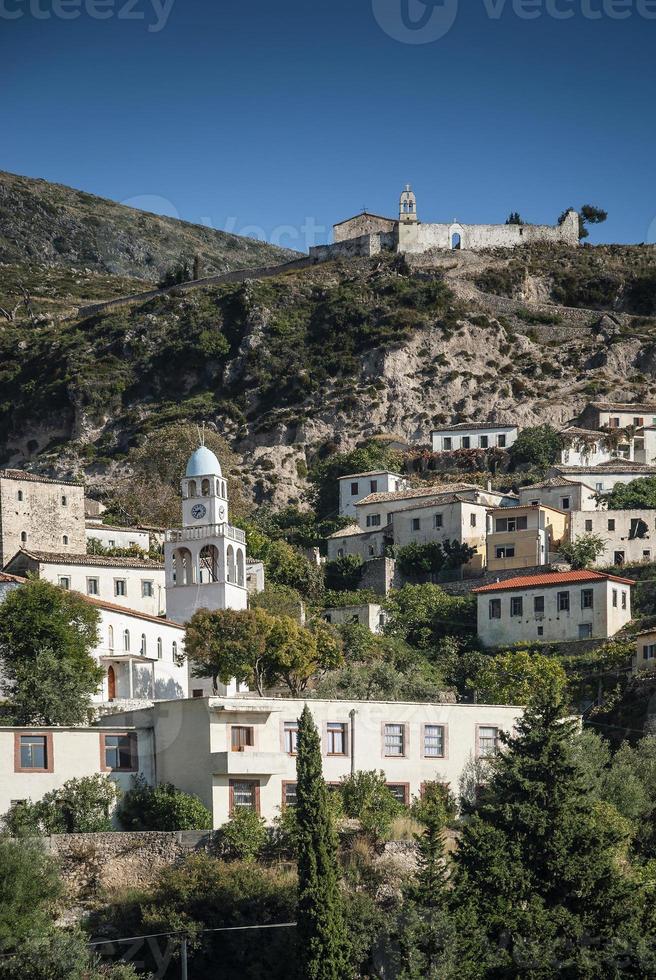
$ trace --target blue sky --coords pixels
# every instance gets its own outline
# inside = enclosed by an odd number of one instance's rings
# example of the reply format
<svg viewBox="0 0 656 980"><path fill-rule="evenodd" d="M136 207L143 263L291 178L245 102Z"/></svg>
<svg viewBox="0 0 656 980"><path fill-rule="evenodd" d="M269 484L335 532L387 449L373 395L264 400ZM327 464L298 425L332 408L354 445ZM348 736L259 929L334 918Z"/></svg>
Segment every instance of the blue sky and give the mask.
<svg viewBox="0 0 656 980"><path fill-rule="evenodd" d="M0 0L1 143L0 168L57 181L117 200L241 233L253 233L297 248L328 239L331 224L363 208L393 215L403 183L412 182L423 221L503 222L510 210L519 210L527 221L552 222L566 206L593 203L609 210L609 222L593 230L592 241L656 242L655 156L656 0L429 0L428 6L414 0Z"/></svg>

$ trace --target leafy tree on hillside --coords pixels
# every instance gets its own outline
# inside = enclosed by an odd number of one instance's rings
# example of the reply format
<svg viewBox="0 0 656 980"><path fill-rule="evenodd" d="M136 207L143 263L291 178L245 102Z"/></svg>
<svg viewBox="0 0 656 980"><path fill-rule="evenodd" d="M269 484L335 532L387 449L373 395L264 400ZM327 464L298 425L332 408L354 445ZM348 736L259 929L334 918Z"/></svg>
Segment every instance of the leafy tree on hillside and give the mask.
<svg viewBox="0 0 656 980"><path fill-rule="evenodd" d="M566 718L563 704L550 695L529 708L516 725L515 734L501 736L505 749L493 761L493 774L473 814L464 826L456 857L455 902L471 909L486 933L488 944L498 961L493 976L553 976L553 962L559 962L562 975L575 977L618 976L622 969L639 977L650 960L644 945L644 892L617 861L618 847L624 843L624 830L592 808L572 749L578 725Z"/></svg>
<svg viewBox="0 0 656 980"><path fill-rule="evenodd" d="M317 515L320 520L337 517L339 508L339 493L338 478L351 474L387 468L397 473L402 463L401 453L391 449L384 443L371 440L363 446L344 453L334 453L316 462L309 471L309 479L313 487L314 504ZM347 329L352 329L351 323Z"/></svg>
<svg viewBox="0 0 656 980"><path fill-rule="evenodd" d="M563 541L559 547L559 552L575 570L591 568L605 549L607 540L598 535L589 533L578 536L574 541Z"/></svg>
<svg viewBox="0 0 656 980"><path fill-rule="evenodd" d="M451 634L473 633L475 629L476 602L471 595L463 596L451 596L434 584L421 584L419 585L405 585L403 588L389 592L384 604L389 616L385 629L387 635L400 637L420 649L430 648L442 637Z"/></svg>
<svg viewBox="0 0 656 980"><path fill-rule="evenodd" d="M530 703L550 692L562 698L567 682L567 675L562 665L557 659L529 650L515 649L486 658L475 676L470 683L477 691L478 701L494 704L509 704L522 705Z"/></svg>
<svg viewBox="0 0 656 980"><path fill-rule="evenodd" d="M310 679L342 664L341 642L331 628L320 620L305 627L289 616L273 616L262 609L256 608L242 611L202 609L196 612L187 626L185 647L195 677L212 677L215 691L219 680L225 684L234 678L256 690L261 697L265 690L282 681L294 695L304 690Z"/></svg>
<svg viewBox="0 0 656 980"><path fill-rule="evenodd" d="M342 778L339 788L342 798L344 814L348 817L359 820L363 831L374 842L378 842L388 836L393 820L404 811L404 807L393 796L387 785L387 777L383 771L364 771L360 770Z"/></svg>
<svg viewBox="0 0 656 980"><path fill-rule="evenodd" d="M108 513L103 515L104 519L113 519L117 523L131 525L142 523L174 527L180 522L180 484L189 457L198 446L198 428L194 423L176 422L148 432L138 446L130 449L125 461L126 476L114 479L107 499ZM205 429L205 444L219 459L227 483L231 520L245 516L253 506L244 496L242 483L230 474L236 463L236 458L225 439L212 429Z"/></svg>
<svg viewBox="0 0 656 980"><path fill-rule="evenodd" d="M327 797L328 791L322 775L321 743L317 729L309 709L306 705L299 720L297 748L297 800L296 807L298 859L298 874L297 945L299 957L298 976L304 980L341 980L349 974L347 967L349 945L339 881L337 858L337 841Z"/></svg>
<svg viewBox="0 0 656 980"><path fill-rule="evenodd" d="M40 579L28 579L25 585L12 591L0 606L0 659L10 711L16 724L72 725L87 721L91 696L102 682L103 672L90 654L98 643L98 625L100 618L99 611L74 592L69 592Z"/></svg>
<svg viewBox="0 0 656 980"><path fill-rule="evenodd" d="M270 583L295 589L307 599L317 599L322 592L323 584L321 571L315 562L311 561L296 547L281 539L272 539L260 529L258 525L251 521L240 520L236 522L245 531L248 554L254 559L264 561L266 579Z"/></svg>
<svg viewBox="0 0 656 980"><path fill-rule="evenodd" d="M656 476L637 479L625 484L617 484L608 494L597 494L597 500L607 504L609 510L642 509L656 509Z"/></svg>
<svg viewBox="0 0 656 980"><path fill-rule="evenodd" d="M364 570L364 561L359 555L345 555L326 563L325 568L325 584L327 589L337 591L346 591L350 592L358 589Z"/></svg>
<svg viewBox="0 0 656 980"><path fill-rule="evenodd" d="M562 438L555 428L548 424L538 426L528 427L521 430L516 441L510 448L510 455L513 468L524 463L544 470L557 462L562 448Z"/></svg>
<svg viewBox="0 0 656 980"><path fill-rule="evenodd" d="M413 542L396 550L395 555L401 573L407 577L415 577L428 574L436 574L446 569L458 569L470 561L476 553L475 549L465 543L461 543L455 541L432 542L421 544Z"/></svg>
<svg viewBox="0 0 656 980"><path fill-rule="evenodd" d="M578 212L579 216L579 239L582 240L589 237L588 225L602 223L606 221L608 217L608 213L604 210L592 205L585 204L580 207ZM558 220L558 224L562 224L570 210L577 210L570 207L560 215Z"/></svg>

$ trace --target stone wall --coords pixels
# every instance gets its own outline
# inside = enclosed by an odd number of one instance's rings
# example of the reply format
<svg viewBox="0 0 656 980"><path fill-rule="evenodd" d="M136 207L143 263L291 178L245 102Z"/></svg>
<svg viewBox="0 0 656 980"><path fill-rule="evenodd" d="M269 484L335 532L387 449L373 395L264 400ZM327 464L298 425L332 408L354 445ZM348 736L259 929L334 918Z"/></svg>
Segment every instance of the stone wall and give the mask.
<svg viewBox="0 0 656 980"><path fill-rule="evenodd" d="M44 839L46 850L58 859L69 902L77 905L89 902L99 895L120 891L127 888L144 889L153 883L160 871L181 861L189 854L200 851L213 852L215 837L214 832L179 831L175 832L145 832L56 835ZM391 841L384 845L379 858L398 866L400 871L412 871L416 866L416 847L413 841ZM447 850L453 851L458 834L448 829L445 834Z"/></svg>
<svg viewBox="0 0 656 980"><path fill-rule="evenodd" d="M364 590L369 589L382 596L386 596L390 589L399 585L395 560L390 558L383 557L366 560L359 588Z"/></svg>
<svg viewBox="0 0 656 980"><path fill-rule="evenodd" d="M194 851L208 851L212 849L214 836L211 832L180 831L176 832L120 832L56 835L45 839L46 850L58 858L69 899L78 902L103 892L117 890L128 887L141 888L151 884L161 868L175 864Z"/></svg>
<svg viewBox="0 0 656 980"><path fill-rule="evenodd" d="M374 235L378 233L389 234L393 233L397 224L397 220L367 213L363 213L333 226L333 235L335 244L364 236Z"/></svg>
<svg viewBox="0 0 656 980"><path fill-rule="evenodd" d="M84 506L84 487L80 484L45 479L39 480L28 476L24 479L0 476L0 568L7 564L22 548L69 554L84 554L86 550L86 540ZM20 540L23 533L27 536L25 541Z"/></svg>
<svg viewBox="0 0 656 980"><path fill-rule="evenodd" d="M105 310L125 306L135 302L145 302L156 297L178 291L186 291L208 285L218 285L232 283L240 283L250 279L268 278L313 265L316 258L304 257L279 265L236 270L218 275L190 281L161 289L155 289L140 293L117 298L109 301L79 308L78 315L84 317L94 315Z"/></svg>

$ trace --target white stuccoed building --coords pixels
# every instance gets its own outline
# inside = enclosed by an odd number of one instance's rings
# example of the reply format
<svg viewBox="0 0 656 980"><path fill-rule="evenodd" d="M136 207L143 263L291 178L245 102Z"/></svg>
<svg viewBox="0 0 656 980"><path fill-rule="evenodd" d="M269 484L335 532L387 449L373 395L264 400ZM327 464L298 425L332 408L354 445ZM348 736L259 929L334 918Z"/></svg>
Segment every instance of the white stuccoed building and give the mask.
<svg viewBox="0 0 656 980"><path fill-rule="evenodd" d="M227 486L217 456L202 444L190 457L182 482L182 528L167 531L164 549L166 580L166 605L168 618L179 623L187 623L196 611L202 608L210 610L227 609L245 610L248 604L245 532L228 524Z"/></svg>
<svg viewBox="0 0 656 980"><path fill-rule="evenodd" d="M471 590L477 599L477 630L480 641L487 647L508 647L515 644L540 642L551 643L610 638L631 621L631 587L635 584L632 580L591 570L561 572L549 572L503 580Z"/></svg>
<svg viewBox="0 0 656 980"><path fill-rule="evenodd" d="M518 433L518 426L496 422L489 423L461 423L432 430L431 435L432 449L434 453L449 452L458 450L479 449L485 450L494 448L509 449L517 439Z"/></svg>
<svg viewBox="0 0 656 980"><path fill-rule="evenodd" d="M381 470L342 476L339 480L339 512L341 516L347 516L356 517L356 504L364 498L372 494L381 493L396 493L409 487L407 479L396 473L385 470Z"/></svg>
<svg viewBox="0 0 656 980"><path fill-rule="evenodd" d="M296 735L299 718L306 702L320 732L324 779L334 785L354 770L382 770L393 794L405 804L421 794L425 782L436 781L448 784L457 796L461 775L479 759L492 755L498 748L500 731L510 732L524 711L521 707L506 705L389 702L247 697L231 698L210 697L171 702L102 719L100 723L152 732L159 781L169 781L185 791L197 794L213 814L213 827L221 826L237 808L254 809L270 823L284 805L296 802Z"/></svg>

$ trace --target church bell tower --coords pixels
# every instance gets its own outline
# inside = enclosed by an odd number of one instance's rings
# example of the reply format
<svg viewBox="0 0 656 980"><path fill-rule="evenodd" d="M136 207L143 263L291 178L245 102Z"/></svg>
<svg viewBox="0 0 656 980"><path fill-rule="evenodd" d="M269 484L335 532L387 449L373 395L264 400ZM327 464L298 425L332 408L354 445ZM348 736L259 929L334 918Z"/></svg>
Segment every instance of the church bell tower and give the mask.
<svg viewBox="0 0 656 980"><path fill-rule="evenodd" d="M164 546L167 618L179 623L186 623L198 609L247 609L245 532L229 525L227 487L219 461L214 453L202 444L194 452L188 462L182 482L182 527L167 532Z"/></svg>
<svg viewBox="0 0 656 980"><path fill-rule="evenodd" d="M410 184L406 184L404 189L400 196L399 209L399 221L405 224L418 222L417 211L416 198Z"/></svg>

